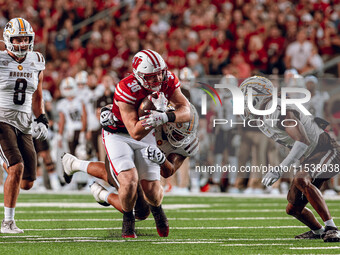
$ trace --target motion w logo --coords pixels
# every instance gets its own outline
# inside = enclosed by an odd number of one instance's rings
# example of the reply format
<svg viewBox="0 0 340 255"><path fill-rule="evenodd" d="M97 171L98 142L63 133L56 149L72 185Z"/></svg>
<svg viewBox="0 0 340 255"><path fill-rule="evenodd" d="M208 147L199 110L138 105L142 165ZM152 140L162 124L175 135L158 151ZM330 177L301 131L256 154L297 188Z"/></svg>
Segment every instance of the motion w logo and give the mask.
<svg viewBox="0 0 340 255"><path fill-rule="evenodd" d="M202 115L206 115L207 113L207 94L211 97L217 107L217 102L214 97L212 93L213 92L215 94L219 101L222 107L222 101L217 91L211 86L207 84L200 82L197 83L201 84L207 88L209 89L201 88L199 89L204 90L202 91L206 92L206 94L202 94L201 99L201 113ZM211 90L212 92L210 92Z"/></svg>

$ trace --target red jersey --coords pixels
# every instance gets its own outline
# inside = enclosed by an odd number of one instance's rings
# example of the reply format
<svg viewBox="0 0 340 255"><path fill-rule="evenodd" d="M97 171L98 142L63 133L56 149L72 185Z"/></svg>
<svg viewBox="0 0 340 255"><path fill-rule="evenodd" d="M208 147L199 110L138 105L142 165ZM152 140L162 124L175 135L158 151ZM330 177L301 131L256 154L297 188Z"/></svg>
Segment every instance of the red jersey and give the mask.
<svg viewBox="0 0 340 255"><path fill-rule="evenodd" d="M115 130L118 128L125 128L120 112L117 102L121 101L122 102L133 105L137 111L142 100L148 95L153 92L144 88L132 74L125 78L120 81L117 85L115 90L112 110L113 114L117 117L119 121L116 124L117 127L109 126L110 129ZM161 87L160 92L163 92L166 98L169 100L173 94L176 88L180 87L180 83L178 78L171 71L167 71L168 80L166 85Z"/></svg>

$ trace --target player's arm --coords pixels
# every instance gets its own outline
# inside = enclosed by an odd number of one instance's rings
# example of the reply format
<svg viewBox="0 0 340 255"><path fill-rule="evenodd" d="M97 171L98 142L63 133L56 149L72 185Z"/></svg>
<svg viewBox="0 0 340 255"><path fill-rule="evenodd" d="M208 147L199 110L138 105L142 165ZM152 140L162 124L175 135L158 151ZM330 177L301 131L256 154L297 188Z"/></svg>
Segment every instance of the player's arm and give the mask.
<svg viewBox="0 0 340 255"><path fill-rule="evenodd" d="M295 115L293 112L288 110L285 119L285 130L290 137L296 141L298 141L307 145L311 144L310 143L309 138L308 138L304 127L300 121Z"/></svg>
<svg viewBox="0 0 340 255"><path fill-rule="evenodd" d="M293 164L297 163L302 158L304 154L307 150L310 143L303 125L295 115L293 111L288 110L284 120L285 127L278 127L284 129L291 138L295 140L295 142L289 153L286 157L280 164L280 171L269 171L264 177L262 181L263 184L268 187L277 181L281 177L283 172L288 169Z"/></svg>
<svg viewBox="0 0 340 255"><path fill-rule="evenodd" d="M282 162L280 165L284 167L288 167L294 163L301 159L301 158L307 150L310 143L309 139L307 135L304 127L300 121L295 115L293 111L287 111L287 114L285 118L285 130L290 137L295 140L295 142L292 148L287 156Z"/></svg>
<svg viewBox="0 0 340 255"><path fill-rule="evenodd" d="M84 103L82 103L82 113L81 117L82 127L81 132L85 132L87 128L87 117L86 108Z"/></svg>
<svg viewBox="0 0 340 255"><path fill-rule="evenodd" d="M146 136L150 131L151 130L147 130L142 126L141 122L143 121L139 121L138 118L137 112L134 106L130 104L125 103L121 101L117 101L118 104L123 122L129 133L132 138L139 141L140 140Z"/></svg>
<svg viewBox="0 0 340 255"><path fill-rule="evenodd" d="M165 178L167 178L173 175L180 167L186 158L186 157L179 154L173 153L166 158L166 159L164 163L160 165L161 167L161 176Z"/></svg>
<svg viewBox="0 0 340 255"><path fill-rule="evenodd" d="M190 117L191 113L190 108L190 104L186 97L183 95L180 88L176 88L170 99L169 99L171 104L174 106L175 110L173 113L174 113L175 117L174 121L173 121L169 119L170 122L179 122L181 123L190 121Z"/></svg>
<svg viewBox="0 0 340 255"><path fill-rule="evenodd" d="M46 115L45 114L43 97L42 92L43 72L41 71L38 76L39 79L36 91L33 93L32 100L32 110L34 114L37 118L35 119L34 120L36 124L32 129L32 136L36 139L40 140L44 140L47 139L48 135L48 120Z"/></svg>
<svg viewBox="0 0 340 255"><path fill-rule="evenodd" d="M62 140L65 124L65 117L64 113L60 112L59 112L58 133L57 135L58 145L61 149L62 146Z"/></svg>
<svg viewBox="0 0 340 255"><path fill-rule="evenodd" d="M39 74L38 79L39 77L38 85L36 90L33 94L32 99L32 109L35 116L38 117L42 114L45 114L43 98L42 91L43 73L43 71L42 70Z"/></svg>

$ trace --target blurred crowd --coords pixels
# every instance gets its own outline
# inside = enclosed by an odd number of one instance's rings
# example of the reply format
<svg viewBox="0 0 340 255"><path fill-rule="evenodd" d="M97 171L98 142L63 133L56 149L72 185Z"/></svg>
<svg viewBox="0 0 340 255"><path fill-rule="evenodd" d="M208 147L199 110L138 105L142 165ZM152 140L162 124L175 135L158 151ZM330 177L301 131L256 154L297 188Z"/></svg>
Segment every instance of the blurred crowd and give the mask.
<svg viewBox="0 0 340 255"><path fill-rule="evenodd" d="M160 53L166 61L170 70L181 69L188 65L193 70L196 77L207 75L219 75L226 66L232 69L234 76L241 78L249 77L252 72L284 74L285 69L295 68L300 73L323 68L324 61L340 53L340 37L338 32L340 27L340 0L305 0L297 1L279 0L275 1L257 0L173 0L169 1L139 0L84 1L74 0L22 0L16 1L0 0L0 27L4 27L7 21L14 17L23 17L31 23L36 35L35 40L35 48L44 54L47 61L47 69L45 73L46 86L54 98L59 98L58 88L62 79L69 76L73 77L81 70L95 73L100 84L105 74L109 74L114 78L121 78L131 71L130 66L132 56L141 49L150 48ZM88 23L81 23L101 12L106 12L98 20Z"/></svg>
<svg viewBox="0 0 340 255"><path fill-rule="evenodd" d="M213 84L225 81L225 75L232 75L238 79L246 78L254 74L262 74L277 78L285 76L285 80L278 82L279 86L288 85L287 77L322 70L325 62L340 53L340 0L302 0L298 1L278 0L274 1L262 0L174 0L166 1L144 0L113 0L109 1L97 0L20 0L16 1L0 0L0 25L1 29L12 17L23 17L31 23L35 33L35 49L46 57L46 69L44 73L44 98L51 125L50 144L50 154L60 175L61 168L59 159L63 151L69 151L82 159L104 160L105 152L101 144L100 129L98 118L99 109L112 101L115 85L119 80L131 72L131 59L141 49L153 49L163 56L169 69L178 75L184 87L196 96L190 99L200 111L200 105L197 81ZM236 166L242 164L258 164L263 162L277 164L284 153L262 136L258 130L245 130L242 134L240 130L223 127L214 130L209 122L215 116L226 118L228 109L218 109L211 105L206 116L201 116L200 125L201 154L185 164L183 171L179 171L180 176L167 181L167 190L173 192L176 186L180 192L195 191L216 190L240 192L244 189L251 188L246 192L264 192L258 176L243 184L248 178L235 175L204 173L194 173L193 165L232 164ZM61 88L62 81L68 77L74 77L73 91L68 94ZM330 118L340 118L336 104ZM77 180L83 184L91 181L81 175ZM314 80L315 90L322 89L319 82ZM298 76L304 86L310 82ZM80 122L86 114L86 124ZM335 132L340 129L334 123ZM0 49L4 49L4 44L0 44ZM245 153L245 148L250 150Z"/></svg>

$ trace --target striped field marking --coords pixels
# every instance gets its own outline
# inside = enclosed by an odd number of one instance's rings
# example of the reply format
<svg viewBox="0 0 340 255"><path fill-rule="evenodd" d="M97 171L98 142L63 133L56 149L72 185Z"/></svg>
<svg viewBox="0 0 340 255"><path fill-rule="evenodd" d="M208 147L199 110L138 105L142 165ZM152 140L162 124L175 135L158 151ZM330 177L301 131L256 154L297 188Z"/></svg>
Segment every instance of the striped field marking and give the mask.
<svg viewBox="0 0 340 255"><path fill-rule="evenodd" d="M340 246L330 246L328 247L326 246L322 247L292 247L289 249L298 250L316 250L331 249L340 249Z"/></svg>
<svg viewBox="0 0 340 255"><path fill-rule="evenodd" d="M268 244L259 243L255 244L221 244L221 246L291 246L294 244Z"/></svg>
<svg viewBox="0 0 340 255"><path fill-rule="evenodd" d="M234 217L230 217L226 218L168 218L168 220L171 220L176 221L174 220L183 221L216 221L227 220L250 220L248 221L255 220L294 220L294 218L290 217L238 217L232 218ZM115 221L122 221L122 219L121 218L107 219L99 218L97 219L93 218L89 219L82 219L76 218L78 219L19 219L15 221L18 222L72 222L76 220L77 221L98 221L98 222L102 221L106 222ZM154 219L152 218L145 219L149 221L154 221Z"/></svg>
<svg viewBox="0 0 340 255"><path fill-rule="evenodd" d="M170 227L170 229L177 230L216 230L237 229L280 229L287 228L285 229L296 228L307 228L304 226L257 226L255 227L234 226L230 227ZM23 229L26 231L79 231L100 230L98 231L105 230L121 230L121 227L111 227L109 228L67 228L37 229ZM138 229L148 230L153 229L155 229L155 227L139 227Z"/></svg>
<svg viewBox="0 0 340 255"><path fill-rule="evenodd" d="M16 206L18 208L23 207L21 208L32 207L48 207L67 208L102 208L104 207L95 202L85 203L70 203L50 202L37 202L35 203L17 203ZM163 209L167 209L168 210L172 209L193 208L208 208L212 206L208 204L164 204L166 205L162 205ZM0 203L0 207L2 207L5 205L2 203Z"/></svg>

